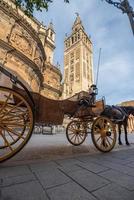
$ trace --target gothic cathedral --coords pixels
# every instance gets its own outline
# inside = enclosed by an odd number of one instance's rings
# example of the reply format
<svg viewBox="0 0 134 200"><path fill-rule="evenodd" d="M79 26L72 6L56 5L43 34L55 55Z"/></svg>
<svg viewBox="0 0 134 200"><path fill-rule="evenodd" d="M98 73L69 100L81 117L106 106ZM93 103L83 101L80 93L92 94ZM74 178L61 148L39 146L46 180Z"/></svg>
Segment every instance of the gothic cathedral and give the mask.
<svg viewBox="0 0 134 200"><path fill-rule="evenodd" d="M90 39L87 35L81 21L79 14L78 13L74 23L72 27L72 32L70 36L65 38L64 45L64 78L63 93L62 97L63 99L68 98L72 96L81 91L88 91L88 89L93 83L93 60L92 43Z"/></svg>

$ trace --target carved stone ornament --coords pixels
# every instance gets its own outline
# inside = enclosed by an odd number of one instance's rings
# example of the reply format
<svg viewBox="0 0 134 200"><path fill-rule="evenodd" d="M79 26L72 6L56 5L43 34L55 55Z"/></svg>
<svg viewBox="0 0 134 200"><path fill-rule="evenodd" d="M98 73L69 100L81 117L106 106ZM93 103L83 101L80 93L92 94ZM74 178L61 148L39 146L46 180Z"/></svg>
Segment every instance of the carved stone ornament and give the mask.
<svg viewBox="0 0 134 200"><path fill-rule="evenodd" d="M34 57L34 61L38 66L42 66L42 65L43 61L42 63L41 53L39 49L40 48L36 48L35 54Z"/></svg>
<svg viewBox="0 0 134 200"><path fill-rule="evenodd" d="M13 46L21 51L25 54L30 56L31 58L33 50L31 38L26 32L27 31L23 31L20 29L19 31L16 29L20 27L16 26L13 31L10 38L10 42L11 42Z"/></svg>
<svg viewBox="0 0 134 200"><path fill-rule="evenodd" d="M34 62L37 64L35 65L42 66L42 62L40 57L36 58L34 58Z"/></svg>

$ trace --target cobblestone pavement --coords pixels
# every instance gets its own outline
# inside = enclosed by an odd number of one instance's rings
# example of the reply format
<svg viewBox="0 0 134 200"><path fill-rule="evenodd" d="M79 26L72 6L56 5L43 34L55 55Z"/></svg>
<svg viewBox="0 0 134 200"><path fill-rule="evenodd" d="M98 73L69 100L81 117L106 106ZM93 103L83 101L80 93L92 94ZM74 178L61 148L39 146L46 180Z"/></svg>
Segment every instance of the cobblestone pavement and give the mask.
<svg viewBox="0 0 134 200"><path fill-rule="evenodd" d="M34 135L28 145L19 153L13 158L1 164L0 165L0 200L134 200L134 143L133 145L134 135L128 136L131 143L130 148L124 145L120 148L117 144L113 151L108 153L99 153L94 147L89 136L84 144L79 147L71 146L67 141L64 135L57 134L53 136L46 136Z"/></svg>

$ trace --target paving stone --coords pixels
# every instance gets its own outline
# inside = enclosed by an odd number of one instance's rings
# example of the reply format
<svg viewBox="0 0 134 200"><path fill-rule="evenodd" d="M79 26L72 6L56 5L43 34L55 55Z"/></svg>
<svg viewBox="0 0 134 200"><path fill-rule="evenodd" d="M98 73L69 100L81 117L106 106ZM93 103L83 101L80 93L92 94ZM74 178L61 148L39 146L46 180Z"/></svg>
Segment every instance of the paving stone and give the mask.
<svg viewBox="0 0 134 200"><path fill-rule="evenodd" d="M98 173L108 170L109 168L99 165L96 165L98 164L87 162L89 163L84 163L78 164L78 166L82 166L81 167L86 169L92 172L97 173Z"/></svg>
<svg viewBox="0 0 134 200"><path fill-rule="evenodd" d="M133 168L130 167L123 164L118 164L114 162L111 162L103 160L102 162L97 161L96 163L97 165L97 163L101 165L99 166L104 166L111 169L118 171L131 176L134 176L134 172Z"/></svg>
<svg viewBox="0 0 134 200"><path fill-rule="evenodd" d="M64 183L70 182L70 179L59 170L58 169L54 169L52 170L48 170L37 172L35 172L36 175L44 187L47 188L53 187L61 184L66 184Z"/></svg>
<svg viewBox="0 0 134 200"><path fill-rule="evenodd" d="M100 157L93 161L97 162L97 161L101 163L101 162L106 161L111 162L117 164L123 164L123 165L128 163L129 161L125 159L121 159L119 158L113 157L109 155L110 156L104 157Z"/></svg>
<svg viewBox="0 0 134 200"><path fill-rule="evenodd" d="M50 162L43 162L32 164L29 165L29 166L33 172L41 171L52 170L59 167L59 164L58 166L55 162L51 161L48 161Z"/></svg>
<svg viewBox="0 0 134 200"><path fill-rule="evenodd" d="M128 167L134 168L134 161L132 161L128 163L127 166L130 166ZM133 158L133 160L134 160L134 159Z"/></svg>
<svg viewBox="0 0 134 200"><path fill-rule="evenodd" d="M112 182L114 182L120 185L121 186L122 186L128 189L129 190L134 190L134 178L130 176L123 173L118 172L114 170L108 170L110 171L103 172L98 175L100 175L105 178L111 181Z"/></svg>
<svg viewBox="0 0 134 200"><path fill-rule="evenodd" d="M0 167L0 178L9 177L18 176L26 174L32 174L28 167L26 166L16 166L14 167Z"/></svg>
<svg viewBox="0 0 134 200"><path fill-rule="evenodd" d="M81 163L79 160L72 158L68 159L70 158L66 159L57 160L56 163L58 163L58 164L63 166L64 165L73 165Z"/></svg>
<svg viewBox="0 0 134 200"><path fill-rule="evenodd" d="M67 174L71 177L73 177L71 178L83 187L87 189L88 191L92 191L97 189L109 183L110 182L106 180L95 174L83 169L84 170L79 170L75 172L71 172Z"/></svg>
<svg viewBox="0 0 134 200"><path fill-rule="evenodd" d="M134 200L134 192L131 192L127 190L124 188L123 188L116 184L110 184L92 193L97 197L98 200Z"/></svg>
<svg viewBox="0 0 134 200"><path fill-rule="evenodd" d="M73 182L71 182L69 183L55 187L47 190L47 192L51 200L97 200L93 195L88 192L81 187L77 184Z"/></svg>
<svg viewBox="0 0 134 200"><path fill-rule="evenodd" d="M121 159L114 157L112 157L113 153L112 155L108 153L108 154L105 155L105 154L94 155L90 156L78 157L78 160L82 161L80 162L92 163L90 162L94 163L101 164L106 161L119 164L123 164L123 165L128 163L131 161Z"/></svg>
<svg viewBox="0 0 134 200"><path fill-rule="evenodd" d="M107 154L99 154L93 155L88 158L89 157L86 158L85 156L85 161L83 162L89 162L87 161L102 163L100 162L106 161L113 162L119 164L117 163L124 164L130 162L125 159L121 159L117 157L113 156L116 155L110 152ZM82 157L81 160L82 162Z"/></svg>
<svg viewBox="0 0 134 200"><path fill-rule="evenodd" d="M93 162L97 160L98 159L94 157L95 155L94 156L90 156L86 155L87 156L81 156L77 157L77 161L78 160L82 162Z"/></svg>
<svg viewBox="0 0 134 200"><path fill-rule="evenodd" d="M126 157L126 161L125 159L126 162L126 165L134 161L134 158L132 157L127 159Z"/></svg>
<svg viewBox="0 0 134 200"><path fill-rule="evenodd" d="M116 152L112 155L113 157L124 160L124 159L127 160L132 158L132 149L127 149L129 150L126 149L121 151ZM128 146L128 148L129 148L129 147Z"/></svg>
<svg viewBox="0 0 134 200"><path fill-rule="evenodd" d="M77 165L81 164L81 162L75 159L65 159L67 160L63 159L65 160L58 160L55 162L59 164L59 167L57 168L64 170L62 171L69 172L79 170L81 169L81 167Z"/></svg>
<svg viewBox="0 0 134 200"><path fill-rule="evenodd" d="M27 182L36 180L35 176L32 174L29 175L29 174L25 175L11 177L8 177L1 179L0 184L1 187L13 185L15 184Z"/></svg>
<svg viewBox="0 0 134 200"><path fill-rule="evenodd" d="M61 169L63 171L68 173L69 172L80 170L82 169L81 166L69 164L65 164L67 165L62 165L57 168Z"/></svg>
<svg viewBox="0 0 134 200"><path fill-rule="evenodd" d="M9 187L5 187L1 189L1 195L0 199L3 200L48 200L48 199L45 192L37 181L33 181L31 182L20 184L14 185Z"/></svg>

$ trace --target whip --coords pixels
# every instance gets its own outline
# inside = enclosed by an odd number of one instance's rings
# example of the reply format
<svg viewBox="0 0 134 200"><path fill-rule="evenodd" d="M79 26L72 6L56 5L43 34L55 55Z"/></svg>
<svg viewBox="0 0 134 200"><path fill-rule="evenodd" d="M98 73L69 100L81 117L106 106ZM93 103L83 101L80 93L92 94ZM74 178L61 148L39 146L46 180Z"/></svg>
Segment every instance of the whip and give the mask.
<svg viewBox="0 0 134 200"><path fill-rule="evenodd" d="M101 49L100 47L99 53L98 64L97 68L96 81L96 86L97 88L98 81L99 71L100 63L101 53Z"/></svg>

